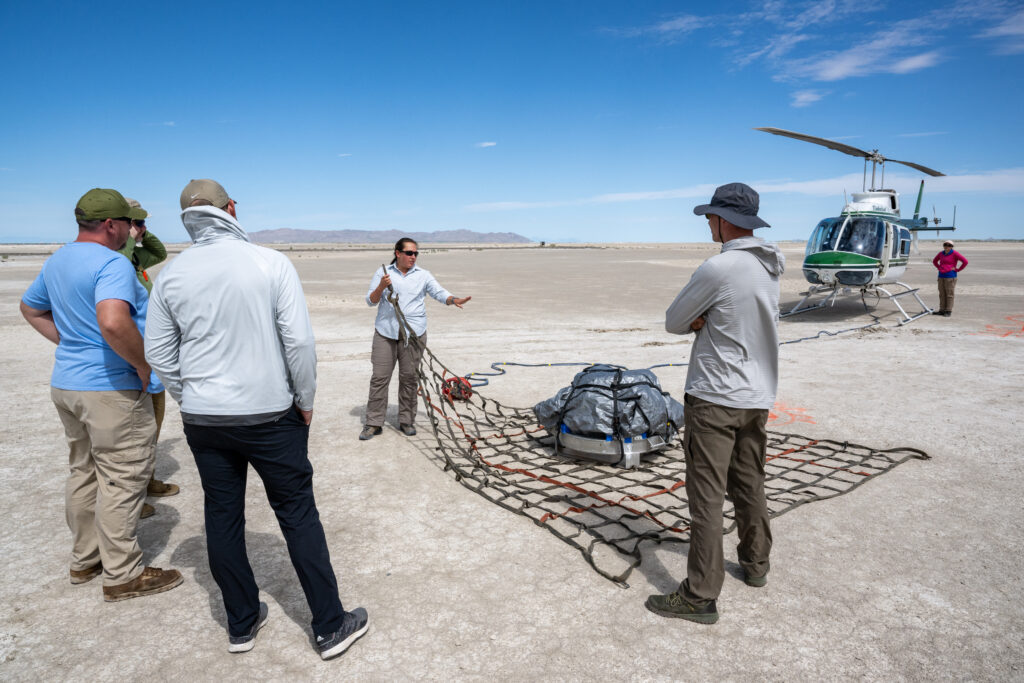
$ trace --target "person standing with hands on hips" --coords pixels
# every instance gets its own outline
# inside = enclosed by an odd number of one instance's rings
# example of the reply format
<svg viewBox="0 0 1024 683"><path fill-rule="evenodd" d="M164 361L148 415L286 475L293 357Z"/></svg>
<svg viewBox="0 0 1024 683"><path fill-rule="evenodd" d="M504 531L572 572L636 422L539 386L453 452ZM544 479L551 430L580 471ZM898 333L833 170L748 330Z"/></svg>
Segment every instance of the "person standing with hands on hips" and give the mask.
<svg viewBox="0 0 1024 683"><path fill-rule="evenodd" d="M933 258L933 265L938 269L938 286L940 302L939 309L932 314L950 317L953 308L954 296L958 273L968 265L968 261L958 252L954 250L954 243L948 240L943 243L943 249Z"/></svg>
<svg viewBox="0 0 1024 683"><path fill-rule="evenodd" d="M415 435L414 419L416 414L417 369L426 341L426 314L424 299L427 294L439 302L461 308L471 297L457 298L439 285L430 272L418 266L418 244L410 238L404 237L396 241L392 263L375 271L366 298L367 306L378 306L371 354L372 372L364 427L359 436L359 440L367 440L381 433L387 409L388 389L396 362L399 366L399 429L407 436ZM406 337L409 331L401 329L394 307L388 299L388 287L394 291L405 320L420 343L412 345Z"/></svg>

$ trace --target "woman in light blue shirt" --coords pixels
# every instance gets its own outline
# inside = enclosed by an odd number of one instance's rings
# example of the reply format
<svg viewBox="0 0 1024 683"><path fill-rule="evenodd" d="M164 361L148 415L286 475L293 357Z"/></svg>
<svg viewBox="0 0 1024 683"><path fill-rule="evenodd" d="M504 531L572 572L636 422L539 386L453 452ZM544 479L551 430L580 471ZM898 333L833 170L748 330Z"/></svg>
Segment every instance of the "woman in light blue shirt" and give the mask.
<svg viewBox="0 0 1024 683"><path fill-rule="evenodd" d="M417 369L426 339L426 314L424 299L427 294L439 302L461 308L471 297L458 298L452 295L439 284L430 272L417 266L418 244L410 238L402 238L394 246L394 257L390 265L378 269L375 273L366 296L367 306L378 306L371 354L372 372L364 427L359 436L359 440L367 440L381 433L387 409L388 389L396 362L399 367L399 429L407 436L416 435L414 421L416 413ZM421 344L409 344L404 338L409 332L400 328L394 307L390 301L392 297L396 298L408 326Z"/></svg>

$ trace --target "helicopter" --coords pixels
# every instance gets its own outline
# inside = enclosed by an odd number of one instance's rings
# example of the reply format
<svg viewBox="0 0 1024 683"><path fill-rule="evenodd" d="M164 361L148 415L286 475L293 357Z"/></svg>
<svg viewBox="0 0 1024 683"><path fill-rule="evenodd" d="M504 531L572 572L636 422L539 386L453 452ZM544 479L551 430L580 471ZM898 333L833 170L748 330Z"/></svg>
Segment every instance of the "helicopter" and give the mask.
<svg viewBox="0 0 1024 683"><path fill-rule="evenodd" d="M899 324L905 324L932 312L913 288L899 280L907 269L911 247L917 248L917 233L924 230L955 231L955 207L952 226L940 226L941 219L935 218L930 228L928 218L919 216L924 184L922 179L913 218L900 219L900 196L894 189L884 189L885 162L905 165L936 178L943 173L916 163L886 158L875 149L869 152L832 140L770 127L761 127L756 130L820 145L852 156L864 158L862 191L852 195L839 216L821 219L808 240L803 265L803 275L811 286L797 305L779 317L786 317L834 304L840 294L853 294L853 288L859 288L862 301L867 308L867 297L886 298L893 302L903 316ZM906 297L912 297L920 307L919 311L908 311L902 304ZM807 302L819 294L826 294L825 298L813 305ZM867 185L867 162L871 161L871 186Z"/></svg>

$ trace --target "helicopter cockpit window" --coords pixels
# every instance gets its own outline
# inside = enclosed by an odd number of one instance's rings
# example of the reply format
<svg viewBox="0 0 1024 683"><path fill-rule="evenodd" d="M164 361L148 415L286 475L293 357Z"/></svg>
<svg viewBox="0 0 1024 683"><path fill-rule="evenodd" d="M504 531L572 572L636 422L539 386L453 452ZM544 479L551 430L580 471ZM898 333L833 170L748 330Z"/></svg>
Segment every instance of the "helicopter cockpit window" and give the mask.
<svg viewBox="0 0 1024 683"><path fill-rule="evenodd" d="M910 231L902 227L899 232L900 242L900 252L901 256L909 256L911 243L911 235Z"/></svg>
<svg viewBox="0 0 1024 683"><path fill-rule="evenodd" d="M884 242L885 228L884 222L872 218L860 217L852 218L844 231L835 250L859 254L877 259L881 259Z"/></svg>
<svg viewBox="0 0 1024 683"><path fill-rule="evenodd" d="M835 245L843 224L844 218L829 218L821 221L808 241L806 250L806 254L809 255L825 251L831 251L835 249Z"/></svg>

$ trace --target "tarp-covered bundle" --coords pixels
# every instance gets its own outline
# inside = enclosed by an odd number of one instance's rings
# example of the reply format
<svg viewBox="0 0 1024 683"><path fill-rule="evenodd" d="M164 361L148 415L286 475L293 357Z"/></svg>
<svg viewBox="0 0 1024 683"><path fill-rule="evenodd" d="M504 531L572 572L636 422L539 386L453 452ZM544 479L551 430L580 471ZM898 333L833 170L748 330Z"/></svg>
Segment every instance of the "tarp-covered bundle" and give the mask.
<svg viewBox="0 0 1024 683"><path fill-rule="evenodd" d="M684 406L661 389L657 377L649 370L628 370L609 365L599 364L583 370L574 377L571 386L559 390L554 397L536 404L533 409L540 423L550 432L557 433L564 427L571 434L603 439L609 437L621 439L660 435L667 441L682 427Z"/></svg>

